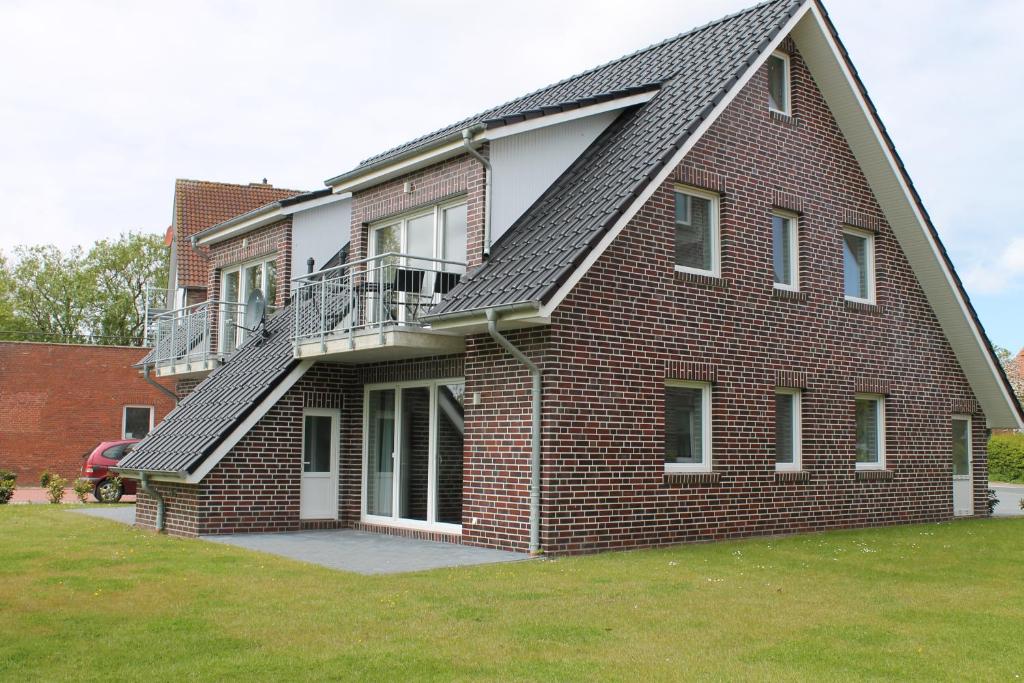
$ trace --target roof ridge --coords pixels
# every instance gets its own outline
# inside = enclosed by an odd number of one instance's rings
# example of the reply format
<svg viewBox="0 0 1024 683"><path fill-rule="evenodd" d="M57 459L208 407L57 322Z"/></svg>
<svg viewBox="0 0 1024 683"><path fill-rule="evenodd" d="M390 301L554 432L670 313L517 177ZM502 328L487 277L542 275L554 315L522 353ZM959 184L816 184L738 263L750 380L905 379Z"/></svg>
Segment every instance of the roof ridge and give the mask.
<svg viewBox="0 0 1024 683"><path fill-rule="evenodd" d="M237 188L258 189L274 191L300 193L306 193L311 190L301 190L290 188L277 187L271 184L253 183L235 183L224 181L205 180L179 177L175 179L175 183L195 183L209 185L214 185Z"/></svg>
<svg viewBox="0 0 1024 683"><path fill-rule="evenodd" d="M440 127L403 143L391 147L379 153L366 157L358 162L357 168L375 160L387 157L396 150L415 147L418 143L429 139L447 130L458 128L471 121L481 118L490 112L501 109L517 101L533 97L545 91L553 89L654 50L676 41L692 36L721 24L759 10L769 5L785 3L792 0L764 0L757 4L719 18L665 39L554 82L550 83L461 119L454 123Z"/></svg>

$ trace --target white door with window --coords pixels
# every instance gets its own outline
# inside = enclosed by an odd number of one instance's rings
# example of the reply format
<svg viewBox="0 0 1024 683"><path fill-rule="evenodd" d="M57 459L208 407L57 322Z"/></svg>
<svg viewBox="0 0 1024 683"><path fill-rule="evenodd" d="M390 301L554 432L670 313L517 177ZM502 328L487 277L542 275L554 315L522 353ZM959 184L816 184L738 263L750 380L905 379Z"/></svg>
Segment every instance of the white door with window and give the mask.
<svg viewBox="0 0 1024 683"><path fill-rule="evenodd" d="M339 411L330 409L306 409L303 414L302 469L300 493L300 519L338 519L338 469Z"/></svg>
<svg viewBox="0 0 1024 683"><path fill-rule="evenodd" d="M971 437L972 429L972 421L970 416L954 416L952 421L953 497L954 514L958 516L970 516L974 514L973 465Z"/></svg>

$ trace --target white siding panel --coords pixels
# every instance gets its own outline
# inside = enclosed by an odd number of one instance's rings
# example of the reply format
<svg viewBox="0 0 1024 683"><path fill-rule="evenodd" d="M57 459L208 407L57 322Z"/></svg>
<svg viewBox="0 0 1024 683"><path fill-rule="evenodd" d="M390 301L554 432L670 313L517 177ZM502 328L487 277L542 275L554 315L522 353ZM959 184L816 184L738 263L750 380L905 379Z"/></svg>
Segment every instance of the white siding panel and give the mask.
<svg viewBox="0 0 1024 683"><path fill-rule="evenodd" d="M351 219L351 199L344 199L333 203L298 212L293 215L292 277L297 277L307 272L307 259L312 256L318 269L338 251L350 239Z"/></svg>
<svg viewBox="0 0 1024 683"><path fill-rule="evenodd" d="M493 169L492 190L492 241L497 240L605 129L620 112L612 111L499 139L491 142L490 159Z"/></svg>

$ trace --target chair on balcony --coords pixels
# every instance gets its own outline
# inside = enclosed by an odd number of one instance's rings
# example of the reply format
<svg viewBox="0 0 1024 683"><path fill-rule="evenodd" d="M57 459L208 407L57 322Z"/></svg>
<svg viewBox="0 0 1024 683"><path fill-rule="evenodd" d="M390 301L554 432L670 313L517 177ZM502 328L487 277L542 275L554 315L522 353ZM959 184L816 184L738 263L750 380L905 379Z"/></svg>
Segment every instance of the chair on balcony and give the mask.
<svg viewBox="0 0 1024 683"><path fill-rule="evenodd" d="M461 273L443 272L438 272L435 277L433 290L436 295L442 296L446 294L460 282L462 275Z"/></svg>
<svg viewBox="0 0 1024 683"><path fill-rule="evenodd" d="M424 300L423 285L426 273L423 269L405 268L396 268L391 285L391 291L402 295L397 303L404 305L407 313L406 322L416 321L421 305L430 302L430 295L426 295L426 302Z"/></svg>

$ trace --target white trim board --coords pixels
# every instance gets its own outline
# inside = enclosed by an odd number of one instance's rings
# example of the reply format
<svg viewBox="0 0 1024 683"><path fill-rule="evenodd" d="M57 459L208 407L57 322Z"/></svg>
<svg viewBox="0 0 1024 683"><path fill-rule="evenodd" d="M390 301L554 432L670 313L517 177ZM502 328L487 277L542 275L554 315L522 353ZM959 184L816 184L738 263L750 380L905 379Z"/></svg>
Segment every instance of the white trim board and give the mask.
<svg viewBox="0 0 1024 683"><path fill-rule="evenodd" d="M183 483L194 484L200 482L266 414L303 375L314 364L314 360L303 360L262 400L244 420L235 427L224 441L211 453L204 459L197 470L183 480L177 480Z"/></svg>
<svg viewBox="0 0 1024 683"><path fill-rule="evenodd" d="M269 225L291 215L346 199L351 197L351 193L334 193L316 199L287 206L282 206L277 202L253 210L248 218L244 218L247 214L236 217L196 234L196 245L208 245L218 243L264 226Z"/></svg>

